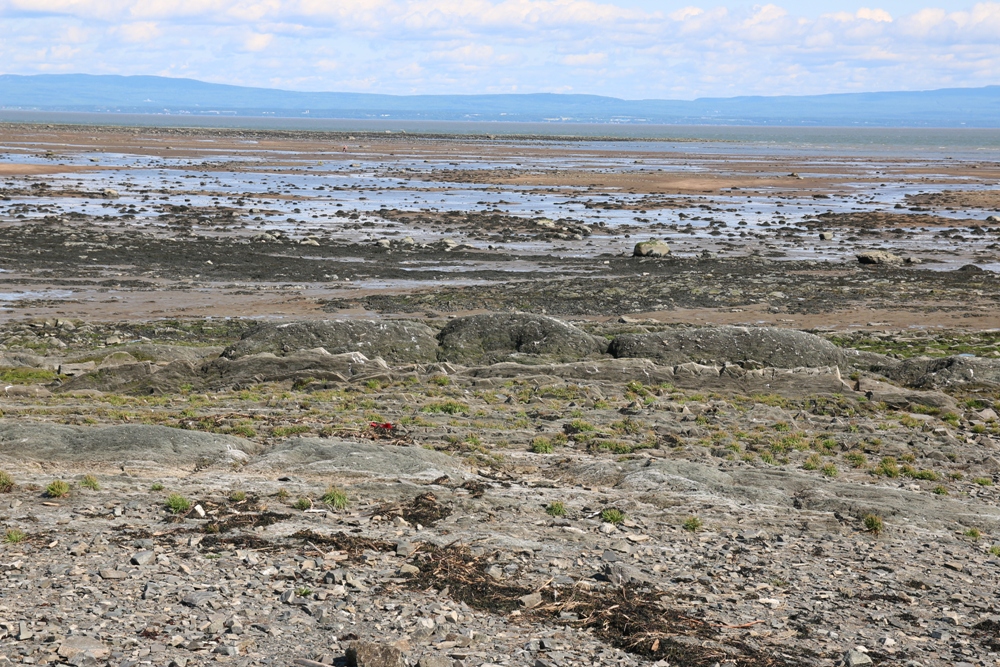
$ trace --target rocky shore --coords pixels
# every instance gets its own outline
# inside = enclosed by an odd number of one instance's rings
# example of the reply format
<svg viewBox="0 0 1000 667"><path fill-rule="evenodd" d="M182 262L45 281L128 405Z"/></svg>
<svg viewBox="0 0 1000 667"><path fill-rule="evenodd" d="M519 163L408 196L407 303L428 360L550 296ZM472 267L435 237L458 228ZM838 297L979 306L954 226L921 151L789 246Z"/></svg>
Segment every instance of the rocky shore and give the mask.
<svg viewBox="0 0 1000 667"><path fill-rule="evenodd" d="M995 405L1000 362L980 357L943 356L903 359L837 345L822 337L783 329L630 325L580 327L540 315L481 315L435 322L340 320L261 325L204 333L208 327L171 330L137 343L84 323L52 322L33 331L66 344L59 355L35 356L10 343L0 360L7 385L0 431L0 461L11 482L3 497L3 650L10 662L90 664L276 664L298 659L327 664L371 665L674 664L679 665L992 664L996 661L1000 453Z"/></svg>
<svg viewBox="0 0 1000 667"><path fill-rule="evenodd" d="M996 164L986 159L941 161L847 157L816 167L809 156L740 154L730 161L673 148L637 149L567 140L358 136L6 126L0 200L0 665L153 666L568 667L590 665L709 667L997 666L1000 662L1000 284L997 280Z"/></svg>

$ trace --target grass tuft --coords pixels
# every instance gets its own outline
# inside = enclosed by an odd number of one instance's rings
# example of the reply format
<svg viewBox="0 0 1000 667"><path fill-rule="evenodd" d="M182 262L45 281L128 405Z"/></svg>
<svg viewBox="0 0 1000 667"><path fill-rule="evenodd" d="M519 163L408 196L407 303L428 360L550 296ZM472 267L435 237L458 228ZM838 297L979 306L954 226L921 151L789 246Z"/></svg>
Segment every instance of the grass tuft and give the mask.
<svg viewBox="0 0 1000 667"><path fill-rule="evenodd" d="M18 544L24 541L27 537L27 533L19 529L12 528L7 530L4 535L3 542L9 544Z"/></svg>
<svg viewBox="0 0 1000 667"><path fill-rule="evenodd" d="M0 471L0 493L10 493L15 487L15 483L12 476L8 473L4 471Z"/></svg>
<svg viewBox="0 0 1000 667"><path fill-rule="evenodd" d="M191 508L192 502L182 495L174 493L174 494L169 495L165 502L166 509L174 514L178 514L186 512Z"/></svg>
<svg viewBox="0 0 1000 667"><path fill-rule="evenodd" d="M102 488L98 480L93 474L88 474L83 477L79 483L81 487L89 489L94 491L98 491Z"/></svg>
<svg viewBox="0 0 1000 667"><path fill-rule="evenodd" d="M702 520L696 516L690 516L683 522L682 527L683 529L690 532L697 532L703 525Z"/></svg>
<svg viewBox="0 0 1000 667"><path fill-rule="evenodd" d="M70 487L68 483L62 480L55 480L49 483L45 489L45 496L52 498L63 498L68 496L70 492Z"/></svg>
<svg viewBox="0 0 1000 667"><path fill-rule="evenodd" d="M564 517L566 514L566 509L564 503L560 501L553 501L546 509L546 513L551 516L556 517Z"/></svg>
<svg viewBox="0 0 1000 667"><path fill-rule="evenodd" d="M342 510L347 508L349 504L349 499L345 491L336 487L330 486L323 495L321 499L323 503L333 508L333 509Z"/></svg>
<svg viewBox="0 0 1000 667"><path fill-rule="evenodd" d="M604 522L616 525L623 523L625 519L625 514L621 510L614 508L607 508L601 511L600 516L601 520Z"/></svg>
<svg viewBox="0 0 1000 667"><path fill-rule="evenodd" d="M884 531L884 522L880 516L873 514L867 514L863 517L862 521L866 531L878 536Z"/></svg>
<svg viewBox="0 0 1000 667"><path fill-rule="evenodd" d="M529 451L538 454L551 454L554 450L552 442L548 438L538 437L532 441Z"/></svg>

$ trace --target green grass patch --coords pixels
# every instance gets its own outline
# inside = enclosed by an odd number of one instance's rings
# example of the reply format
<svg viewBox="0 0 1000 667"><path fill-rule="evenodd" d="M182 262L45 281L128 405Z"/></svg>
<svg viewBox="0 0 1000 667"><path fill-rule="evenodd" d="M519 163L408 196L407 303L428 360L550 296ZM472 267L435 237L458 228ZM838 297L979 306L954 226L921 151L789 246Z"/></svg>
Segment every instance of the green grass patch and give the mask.
<svg viewBox="0 0 1000 667"><path fill-rule="evenodd" d="M537 437L532 442L529 449L532 453L541 454L549 454L553 453L554 449L552 442L548 438L542 437Z"/></svg>
<svg viewBox="0 0 1000 667"><path fill-rule="evenodd" d="M7 384L31 384L45 382L50 382L58 378L58 374L51 370L25 367L23 368L17 368L0 370L0 381Z"/></svg>
<svg viewBox="0 0 1000 667"><path fill-rule="evenodd" d="M425 405L421 408L421 412L453 415L462 414L467 414L470 410L469 406L463 403L456 401L451 400L447 401L436 402Z"/></svg>

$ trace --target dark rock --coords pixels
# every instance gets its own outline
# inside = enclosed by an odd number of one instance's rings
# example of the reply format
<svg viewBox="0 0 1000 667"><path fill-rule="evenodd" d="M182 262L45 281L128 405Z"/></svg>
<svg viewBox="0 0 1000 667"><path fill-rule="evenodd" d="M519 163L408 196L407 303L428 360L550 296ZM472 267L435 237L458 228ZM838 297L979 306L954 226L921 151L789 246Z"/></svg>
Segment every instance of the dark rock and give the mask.
<svg viewBox="0 0 1000 667"><path fill-rule="evenodd" d="M537 355L559 360L579 359L604 354L608 343L602 338L588 334L569 324L551 317L527 314L486 314L459 318L448 323L438 336L441 346L439 355L442 360L470 365L493 363L522 355Z"/></svg>
<svg viewBox="0 0 1000 667"><path fill-rule="evenodd" d="M1000 385L1000 360L959 356L932 359L924 357L910 358L889 367L874 366L872 370L883 374L888 378L906 386L921 389L934 389L953 386L983 384Z"/></svg>

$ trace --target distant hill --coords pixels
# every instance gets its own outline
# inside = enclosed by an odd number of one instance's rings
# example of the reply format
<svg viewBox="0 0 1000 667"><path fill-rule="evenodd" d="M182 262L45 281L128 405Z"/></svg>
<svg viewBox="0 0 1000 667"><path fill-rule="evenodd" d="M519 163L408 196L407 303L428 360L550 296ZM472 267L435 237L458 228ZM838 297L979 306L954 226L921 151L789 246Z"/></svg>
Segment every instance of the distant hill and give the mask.
<svg viewBox="0 0 1000 667"><path fill-rule="evenodd" d="M893 127L1000 127L1000 86L909 92L858 93L802 96L707 98L690 101L668 100L627 100L591 95L533 94L400 96L356 93L312 93L214 84L189 79L143 76L64 74L60 75L0 75L0 108L27 110L301 117L361 119L493 121L742 125L793 125Z"/></svg>

